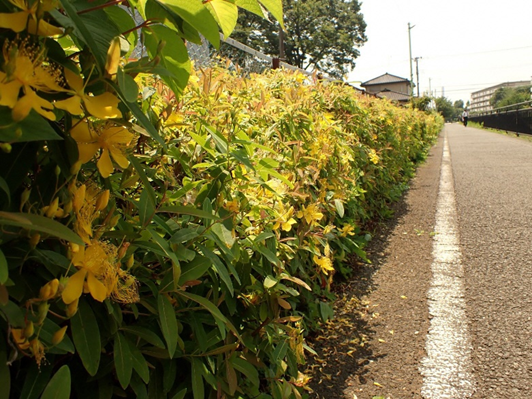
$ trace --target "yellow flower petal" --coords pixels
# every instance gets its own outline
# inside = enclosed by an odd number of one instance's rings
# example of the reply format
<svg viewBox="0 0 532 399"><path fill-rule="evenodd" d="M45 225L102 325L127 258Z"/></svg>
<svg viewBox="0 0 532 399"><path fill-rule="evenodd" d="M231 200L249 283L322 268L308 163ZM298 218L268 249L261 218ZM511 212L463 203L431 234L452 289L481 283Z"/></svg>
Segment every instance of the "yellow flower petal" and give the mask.
<svg viewBox="0 0 532 399"><path fill-rule="evenodd" d="M92 115L98 118L104 119L113 118L118 118L123 116L118 108L119 101L117 97L111 93L107 92L97 96L93 96L85 95L83 97L84 104L88 112Z"/></svg>
<svg viewBox="0 0 532 399"><path fill-rule="evenodd" d="M91 294L94 299L102 303L107 297L107 290L106 286L95 277L94 274L89 272L87 278L87 283Z"/></svg>
<svg viewBox="0 0 532 399"><path fill-rule="evenodd" d="M109 153L109 150L105 149L104 149L100 158L98 162L97 163L98 170L99 170L102 177L106 178L110 176L114 169Z"/></svg>
<svg viewBox="0 0 532 399"><path fill-rule="evenodd" d="M120 58L120 41L119 37L115 37L112 42L108 50L106 63L105 68L109 75L115 75L118 69Z"/></svg>
<svg viewBox="0 0 532 399"><path fill-rule="evenodd" d="M28 13L24 11L12 13L0 13L0 28L5 28L13 30L15 32L19 32L23 31L26 27L27 22L28 18Z"/></svg>
<svg viewBox="0 0 532 399"><path fill-rule="evenodd" d="M123 154L120 150L110 150L111 155L115 162L121 167L125 169L129 166L129 162L128 160Z"/></svg>
<svg viewBox="0 0 532 399"><path fill-rule="evenodd" d="M63 73L64 73L67 82L70 87L75 91L81 94L83 92L83 88L84 84L82 77L78 74L74 72L67 68L65 68Z"/></svg>
<svg viewBox="0 0 532 399"><path fill-rule="evenodd" d="M63 34L63 29L55 26L41 19L38 22L33 18L28 21L28 31L29 33L47 37L54 36L58 36Z"/></svg>
<svg viewBox="0 0 532 399"><path fill-rule="evenodd" d="M76 141L78 145L79 159L83 164L89 161L93 158L100 147L98 140L98 136L90 130L89 126L87 122L80 122L73 127L71 131L71 137Z"/></svg>
<svg viewBox="0 0 532 399"><path fill-rule="evenodd" d="M73 96L69 98L64 100L56 101L54 104L56 108L64 110L73 115L81 115L83 114L83 110L81 106L81 98L78 96Z"/></svg>
<svg viewBox="0 0 532 399"><path fill-rule="evenodd" d="M51 120L55 120L55 114L47 109L51 109L53 108L52 104L48 101L39 97L35 92L29 89L26 94L26 95L19 99L16 105L13 107L12 114L14 120L19 121L25 119L28 115L32 108L41 115L46 118Z"/></svg>
<svg viewBox="0 0 532 399"><path fill-rule="evenodd" d="M16 80L6 83L0 83L0 105L7 106L12 108L16 105L21 87L22 87L21 83ZM2 77L6 75L1 72L0 73L0 80Z"/></svg>
<svg viewBox="0 0 532 399"><path fill-rule="evenodd" d="M86 275L88 273L86 269L81 269L70 277L64 289L62 294L62 298L65 304L69 304L73 302L81 296Z"/></svg>

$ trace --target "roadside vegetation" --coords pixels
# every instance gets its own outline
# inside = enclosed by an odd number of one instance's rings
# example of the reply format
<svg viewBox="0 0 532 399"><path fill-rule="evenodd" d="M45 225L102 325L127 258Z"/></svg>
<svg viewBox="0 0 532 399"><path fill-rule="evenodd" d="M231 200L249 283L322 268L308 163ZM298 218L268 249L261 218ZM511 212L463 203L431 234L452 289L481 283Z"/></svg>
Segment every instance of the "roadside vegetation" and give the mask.
<svg viewBox="0 0 532 399"><path fill-rule="evenodd" d="M364 227L372 221L389 215L389 204L398 198L441 129L443 120L438 115L395 106L388 101L361 96L352 87L313 80L300 74L277 71L246 77L221 65L195 71L181 39L199 40L199 33L218 46L218 26L229 35L239 12L234 2L213 1L195 6L176 1L128 2L141 15L146 57L132 60L130 55L140 39L130 13L112 3L11 1L1 3L3 51L0 70L0 226L0 398L100 398L123 397L156 398L302 398L309 379L301 372L308 350L304 337L333 316L331 288L335 275L350 275L345 259L353 254L364 260L364 246L370 238ZM260 1L279 20L282 12L279 1ZM253 12L263 12L256 1L240 2ZM167 19L166 25L157 24L162 15Z"/></svg>

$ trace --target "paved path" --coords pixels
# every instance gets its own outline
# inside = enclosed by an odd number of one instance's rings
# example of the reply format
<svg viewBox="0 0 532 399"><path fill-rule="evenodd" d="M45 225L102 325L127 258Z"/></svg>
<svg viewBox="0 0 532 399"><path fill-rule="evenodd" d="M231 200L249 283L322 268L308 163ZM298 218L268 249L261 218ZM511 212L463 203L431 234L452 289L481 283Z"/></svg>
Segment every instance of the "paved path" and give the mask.
<svg viewBox="0 0 532 399"><path fill-rule="evenodd" d="M358 351L354 359L338 354L338 365L330 364L330 371L339 369L328 391L322 390L314 397L371 399L375 396L390 399L532 399L532 143L515 137L493 133L455 124L448 124L426 163L421 166L404 201L399 206L398 217L370 254L373 261L360 275L363 287L357 287L346 297L364 294L366 314L359 321L354 311L353 321L359 322L368 338L362 352Z"/></svg>
<svg viewBox="0 0 532 399"><path fill-rule="evenodd" d="M465 279L467 316L472 346L473 373L476 379L476 392L472 398L532 398L532 143L512 137L455 125L447 125L446 130L449 143L454 180L459 223L460 240Z"/></svg>

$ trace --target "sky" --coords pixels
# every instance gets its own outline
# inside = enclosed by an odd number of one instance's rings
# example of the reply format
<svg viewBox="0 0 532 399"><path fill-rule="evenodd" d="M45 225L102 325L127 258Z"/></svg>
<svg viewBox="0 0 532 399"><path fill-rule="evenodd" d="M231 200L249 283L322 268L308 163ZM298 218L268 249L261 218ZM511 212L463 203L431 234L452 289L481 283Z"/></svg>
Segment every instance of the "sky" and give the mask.
<svg viewBox="0 0 532 399"><path fill-rule="evenodd" d="M444 96L452 101L461 100L468 102L472 92L501 83L511 81L532 80L532 0L362 0L362 11L367 26L366 31L367 41L359 50L361 54L354 69L348 76L348 81L356 85L386 73L410 79L408 32L408 23L414 26L411 30L412 58L418 57L420 94L431 90L436 97ZM413 61L413 76L416 83L416 69Z"/></svg>

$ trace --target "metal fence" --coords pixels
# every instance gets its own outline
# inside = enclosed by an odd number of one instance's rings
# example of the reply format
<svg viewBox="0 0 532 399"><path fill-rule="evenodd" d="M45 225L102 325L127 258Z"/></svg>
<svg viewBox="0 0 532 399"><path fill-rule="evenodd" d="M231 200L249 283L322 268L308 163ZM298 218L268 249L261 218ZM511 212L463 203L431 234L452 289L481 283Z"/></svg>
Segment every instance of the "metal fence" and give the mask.
<svg viewBox="0 0 532 399"><path fill-rule="evenodd" d="M525 102L496 109L478 114L470 115L469 121L480 123L485 127L512 132L528 134L532 134L532 109L531 107L532 101Z"/></svg>
<svg viewBox="0 0 532 399"><path fill-rule="evenodd" d="M202 40L202 45L198 45L193 43L187 43L187 47L189 52L189 56L194 62L198 66L204 67L213 65L220 62L230 61L232 67L237 68L245 75L252 73L261 73L269 69L281 68L297 71L310 77L314 73L296 67L286 63L277 58L269 56L233 39L224 37L220 34L221 44L219 51L211 46L206 40ZM331 80L335 80L326 76L320 75L322 79Z"/></svg>

